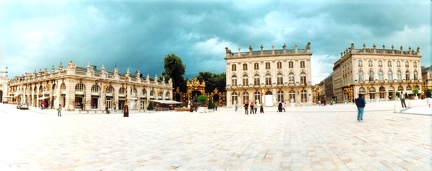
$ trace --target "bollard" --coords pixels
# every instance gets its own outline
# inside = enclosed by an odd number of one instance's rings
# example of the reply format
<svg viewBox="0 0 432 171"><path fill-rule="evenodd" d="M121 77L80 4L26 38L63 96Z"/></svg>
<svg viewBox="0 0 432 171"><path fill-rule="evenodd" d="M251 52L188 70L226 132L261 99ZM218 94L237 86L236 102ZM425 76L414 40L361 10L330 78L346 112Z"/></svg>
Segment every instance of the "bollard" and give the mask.
<svg viewBox="0 0 432 171"><path fill-rule="evenodd" d="M394 113L400 113L400 110L399 105L394 105Z"/></svg>

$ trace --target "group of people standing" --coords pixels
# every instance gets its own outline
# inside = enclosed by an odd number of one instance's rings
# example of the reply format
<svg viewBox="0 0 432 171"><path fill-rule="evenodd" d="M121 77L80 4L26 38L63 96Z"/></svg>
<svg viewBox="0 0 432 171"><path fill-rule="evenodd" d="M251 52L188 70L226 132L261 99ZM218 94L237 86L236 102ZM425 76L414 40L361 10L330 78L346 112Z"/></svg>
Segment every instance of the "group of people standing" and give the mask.
<svg viewBox="0 0 432 171"><path fill-rule="evenodd" d="M264 113L263 104L256 102L251 102L250 104L246 102L243 107L244 107L245 111L245 115L251 114L255 114L257 113L257 109L260 108L260 113ZM237 105L236 107L236 112L237 110ZM247 109L251 108L250 109L250 110Z"/></svg>

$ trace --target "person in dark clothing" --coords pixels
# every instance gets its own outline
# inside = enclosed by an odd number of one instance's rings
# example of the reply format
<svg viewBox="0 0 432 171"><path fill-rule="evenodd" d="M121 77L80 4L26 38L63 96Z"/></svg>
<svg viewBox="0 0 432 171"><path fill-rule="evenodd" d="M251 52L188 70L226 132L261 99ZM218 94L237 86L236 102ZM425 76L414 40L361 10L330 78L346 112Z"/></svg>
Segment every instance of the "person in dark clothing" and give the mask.
<svg viewBox="0 0 432 171"><path fill-rule="evenodd" d="M356 99L355 102L356 105L358 110L357 121L359 122L363 122L363 120L364 108L366 103L362 96L362 94L359 94L359 98Z"/></svg>
<svg viewBox="0 0 432 171"><path fill-rule="evenodd" d="M108 108L108 106L105 107L106 113L106 114L110 114L110 112Z"/></svg>
<svg viewBox="0 0 432 171"><path fill-rule="evenodd" d="M403 90L400 95L400 99L402 107L403 108L407 108L405 101L405 96L403 92Z"/></svg>
<svg viewBox="0 0 432 171"><path fill-rule="evenodd" d="M282 112L282 102L280 100L278 103L278 112Z"/></svg>
<svg viewBox="0 0 432 171"><path fill-rule="evenodd" d="M245 110L245 114L248 115L248 111L249 105L247 101L244 105Z"/></svg>

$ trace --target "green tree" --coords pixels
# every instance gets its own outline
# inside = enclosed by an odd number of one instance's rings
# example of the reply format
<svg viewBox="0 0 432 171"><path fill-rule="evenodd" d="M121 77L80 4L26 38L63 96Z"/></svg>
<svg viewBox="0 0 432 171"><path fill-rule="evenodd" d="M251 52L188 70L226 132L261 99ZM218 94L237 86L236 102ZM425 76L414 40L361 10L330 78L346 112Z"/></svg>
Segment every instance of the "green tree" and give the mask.
<svg viewBox="0 0 432 171"><path fill-rule="evenodd" d="M181 92L186 92L187 88L186 83L184 77L186 67L183 63L180 57L179 57L174 54L168 54L164 59L164 67L166 69L162 72L162 76L165 77L165 80L169 80L171 77L173 84L174 91L177 88L178 86Z"/></svg>
<svg viewBox="0 0 432 171"><path fill-rule="evenodd" d="M201 104L205 104L207 100L207 97L204 95L199 95L198 98L198 102Z"/></svg>
<svg viewBox="0 0 432 171"><path fill-rule="evenodd" d="M414 88L412 91L414 95L417 95L419 91L419 89L418 88Z"/></svg>
<svg viewBox="0 0 432 171"><path fill-rule="evenodd" d="M226 80L226 78L225 73L220 74L216 74L209 72L199 72L198 76L196 76L197 78L200 82L204 81L206 84L206 85L205 89L206 93L213 92L215 88L217 88L219 92L225 92Z"/></svg>

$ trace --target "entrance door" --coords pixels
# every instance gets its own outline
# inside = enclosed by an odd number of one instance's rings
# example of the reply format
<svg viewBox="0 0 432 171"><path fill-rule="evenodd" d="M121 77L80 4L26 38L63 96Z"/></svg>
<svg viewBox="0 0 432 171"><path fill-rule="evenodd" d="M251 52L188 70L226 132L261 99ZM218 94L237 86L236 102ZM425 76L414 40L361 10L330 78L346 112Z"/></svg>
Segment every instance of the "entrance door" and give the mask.
<svg viewBox="0 0 432 171"><path fill-rule="evenodd" d="M110 99L108 100L106 100L106 106L109 108L107 109L112 109L112 100Z"/></svg>

